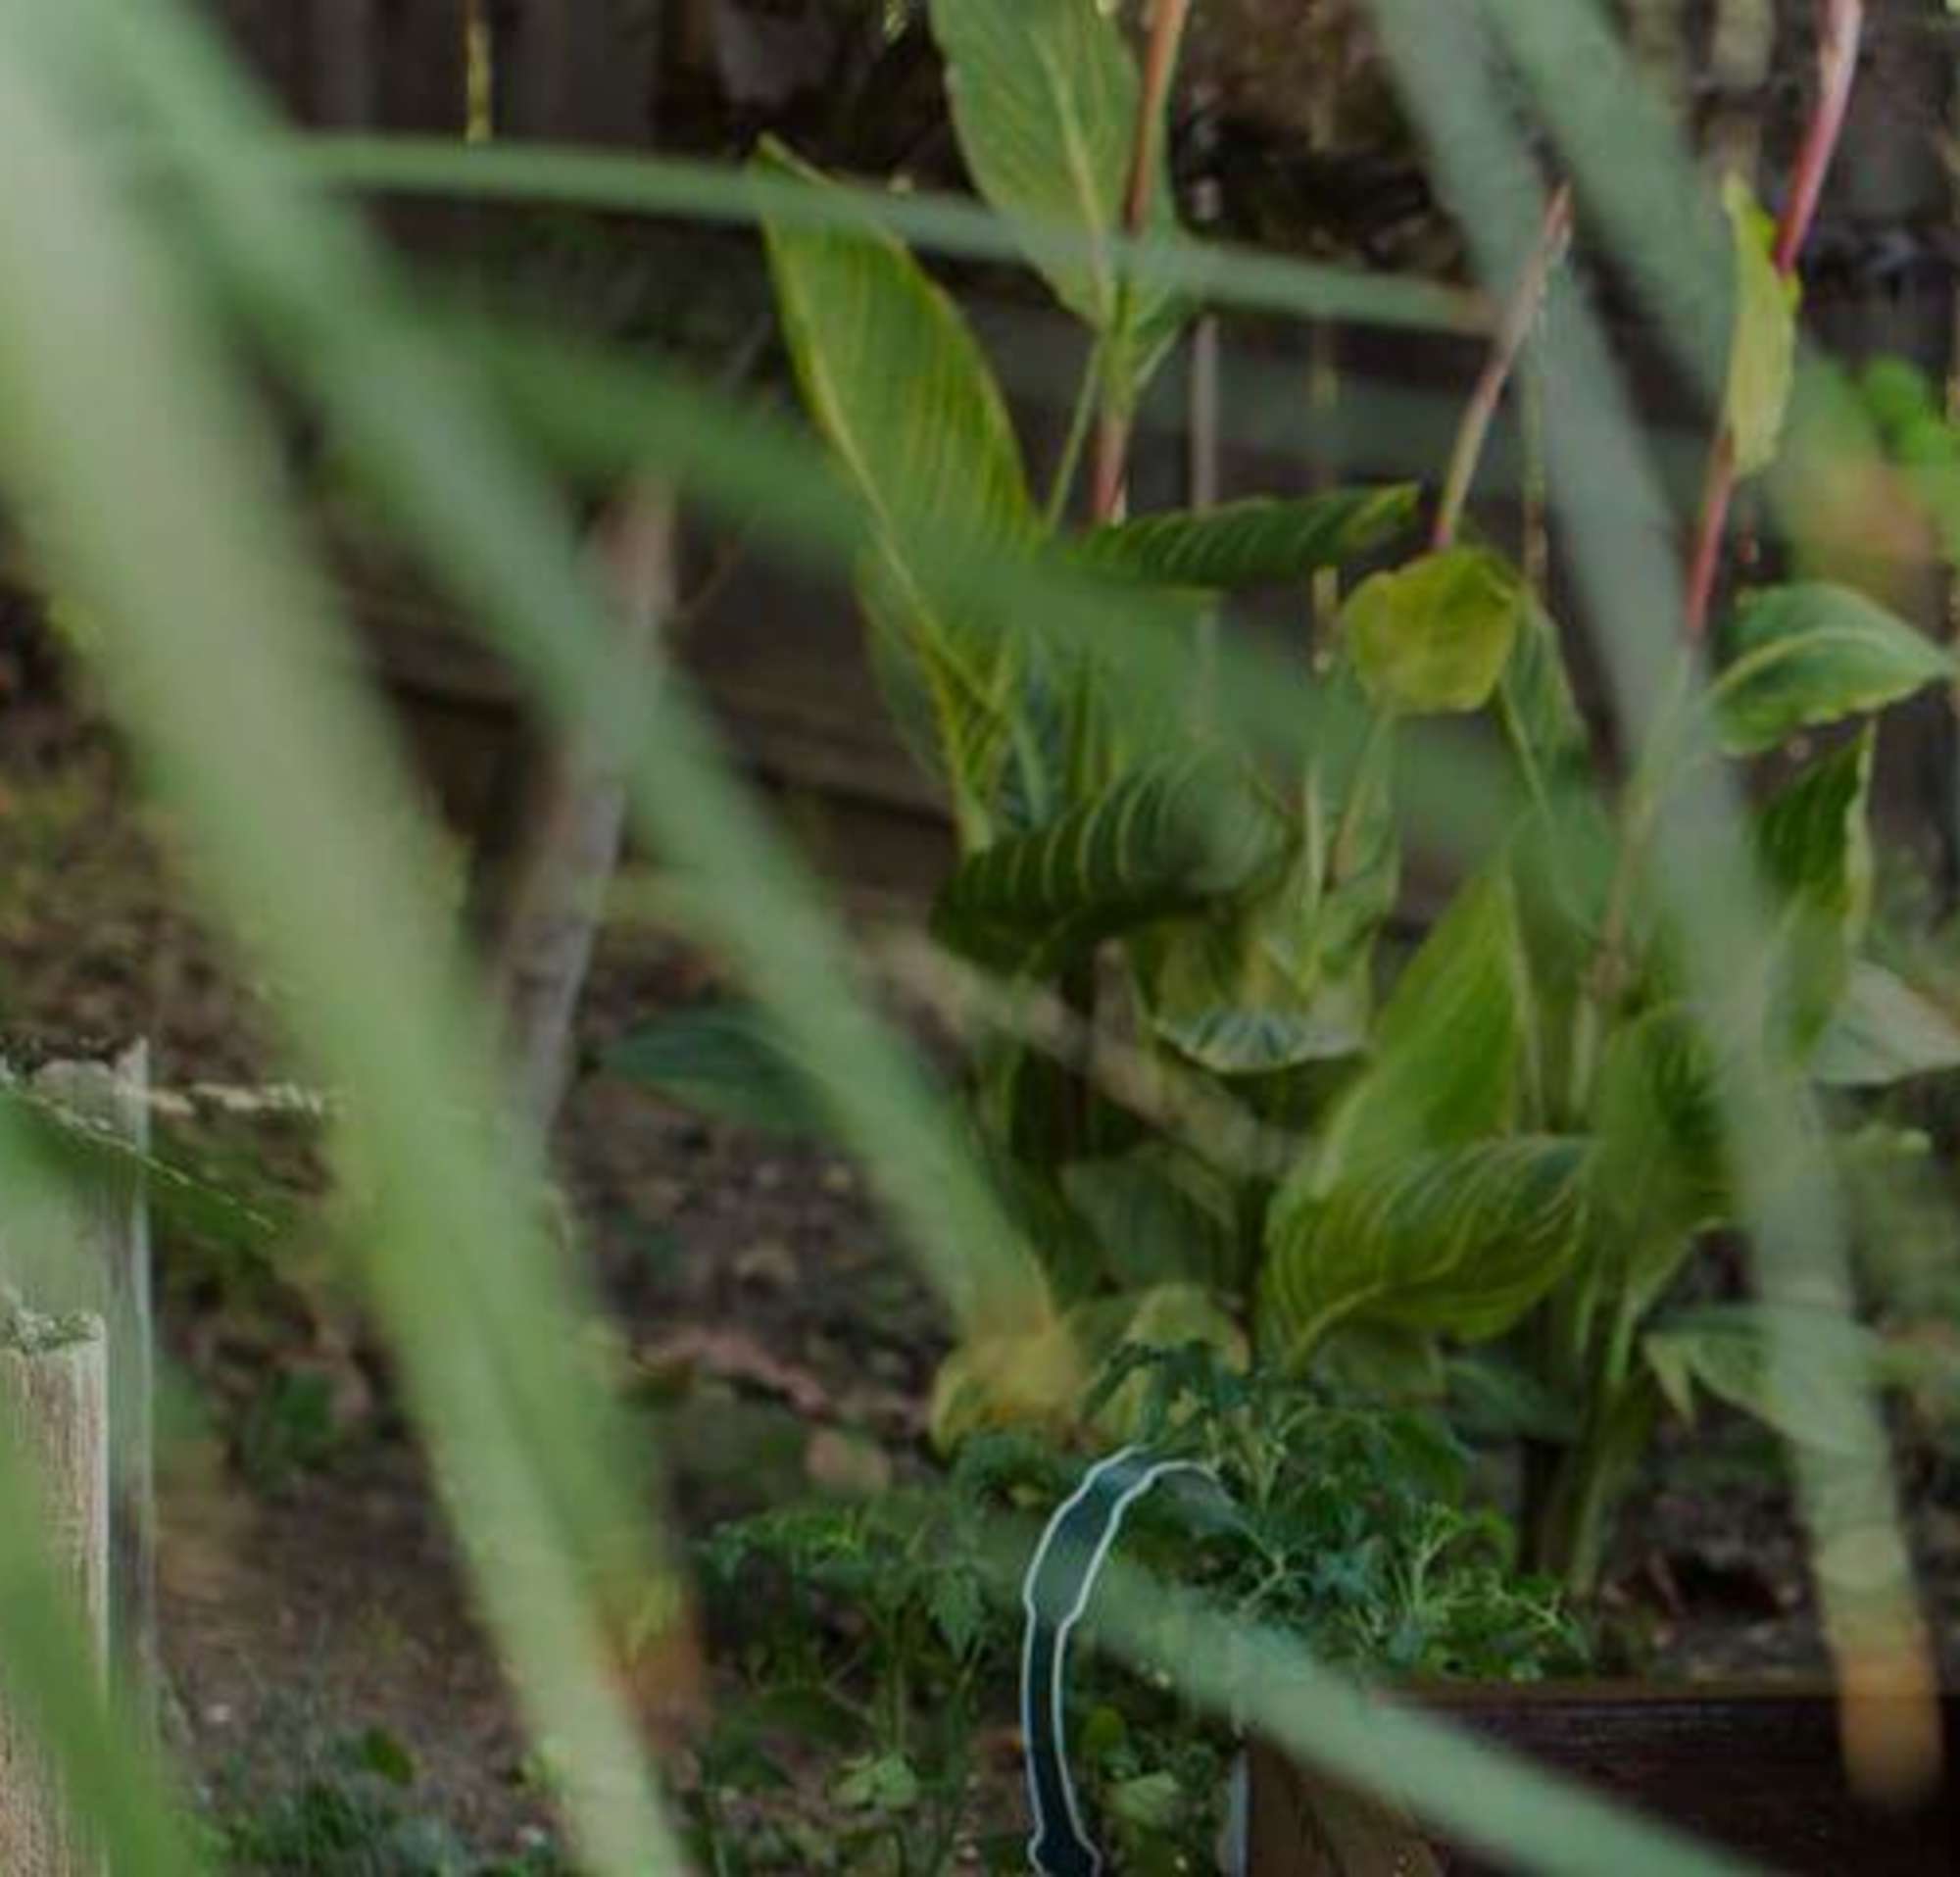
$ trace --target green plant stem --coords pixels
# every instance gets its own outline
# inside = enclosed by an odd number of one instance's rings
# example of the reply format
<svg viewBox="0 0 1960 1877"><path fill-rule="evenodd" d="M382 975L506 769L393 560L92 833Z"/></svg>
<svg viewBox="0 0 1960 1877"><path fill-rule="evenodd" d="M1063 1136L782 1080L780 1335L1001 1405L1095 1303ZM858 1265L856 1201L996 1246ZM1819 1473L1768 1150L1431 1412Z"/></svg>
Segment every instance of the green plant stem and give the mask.
<svg viewBox="0 0 1960 1877"><path fill-rule="evenodd" d="M1044 511L1044 522L1051 533L1056 531L1062 522L1100 399L1103 377L1103 349L1100 339L1092 348L1073 401L1068 427Z"/></svg>
<svg viewBox="0 0 1960 1877"><path fill-rule="evenodd" d="M1572 221L1572 190L1566 182L1552 192L1537 241L1500 319L1487 361L1459 425L1432 532L1431 548L1440 553L1453 544L1494 420L1544 298L1554 266L1570 239Z"/></svg>
<svg viewBox="0 0 1960 1877"><path fill-rule="evenodd" d="M1555 1577L1568 1596L1580 1603L1591 1599L1597 1590L1613 1531L1613 1517L1651 1438L1659 1408L1659 1396L1649 1377L1638 1374L1616 1391L1600 1390L1579 1441L1565 1451L1555 1467L1544 1505L1528 1536L1533 1567Z"/></svg>

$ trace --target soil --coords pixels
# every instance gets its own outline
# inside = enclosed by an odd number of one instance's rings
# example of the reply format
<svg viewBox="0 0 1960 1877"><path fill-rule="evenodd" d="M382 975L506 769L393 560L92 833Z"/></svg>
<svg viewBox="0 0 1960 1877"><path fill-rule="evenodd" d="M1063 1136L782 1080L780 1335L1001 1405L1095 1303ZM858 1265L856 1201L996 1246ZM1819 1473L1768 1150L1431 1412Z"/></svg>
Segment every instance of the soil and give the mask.
<svg viewBox="0 0 1960 1877"><path fill-rule="evenodd" d="M215 1806L294 1788L362 1738L396 1743L412 1767L415 1799L487 1855L547 1843L552 1820L492 1655L474 1621L433 1495L353 1311L311 1261L303 1220L321 1178L305 1119L236 1117L194 1103L166 1128L168 1149L249 1184L252 1212L282 1228L255 1233L159 1223L163 1338L174 1374L163 1473L163 1627L172 1730L190 1779ZM947 1344L939 1312L878 1225L851 1168L824 1153L698 1121L589 1066L570 1093L557 1145L621 1339L657 1366L694 1378L666 1411L662 1433L672 1500L689 1531L780 1498L842 1464L881 1474L915 1463L928 1380ZM286 1074L262 999L190 910L169 826L142 797L114 742L82 713L13 708L0 761L0 991L9 1027L25 1039L149 1036L158 1088L262 1084ZM1714 1438L1668 1457L1632 1519L1612 1596L1664 1676L1822 1667L1796 1535L1772 1450L1741 1426L1717 1423ZM579 1026L587 1063L634 1023L702 992L714 973L656 928L620 922L605 931ZM1930 1473L1917 1500L1915 1530L1940 1608L1960 1610L1960 1497ZM294 1377L318 1381L313 1417L281 1415ZM1942 1655L1960 1665L1960 1627L1941 1627Z"/></svg>

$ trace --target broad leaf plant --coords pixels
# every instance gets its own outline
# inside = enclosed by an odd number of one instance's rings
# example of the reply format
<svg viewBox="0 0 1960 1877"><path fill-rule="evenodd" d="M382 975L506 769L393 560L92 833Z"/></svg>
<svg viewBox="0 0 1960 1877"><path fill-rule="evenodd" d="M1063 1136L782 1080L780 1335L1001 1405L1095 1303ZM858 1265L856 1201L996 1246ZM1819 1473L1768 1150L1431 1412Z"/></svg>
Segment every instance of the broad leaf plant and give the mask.
<svg viewBox="0 0 1960 1877"><path fill-rule="evenodd" d="M1546 606L1503 551L1441 525L1421 539L1417 487L1360 488L1126 518L1103 500L1085 528L1067 528L1076 448L1090 422L1124 424L1193 307L1116 264L1126 235L1176 237L1160 116L1120 24L1095 0L938 1L932 12L968 173L1091 341L1085 399L1054 488L1037 492L995 375L956 303L898 241L870 226L770 224L766 245L802 398L875 526L858 595L894 720L945 783L961 856L935 908L937 942L1014 991L1040 996L1250 1117L1258 1149L1225 1155L1009 1033L982 1053L971 1110L989 1161L1064 1306L1058 1332L955 1356L936 1404L942 1434L1075 1401L1083 1361L1118 1343L1204 1340L1344 1387L1417 1394L1466 1374L1513 1406L1541 1459L1530 1536L1538 1560L1582 1590L1595 1578L1614 1505L1666 1407L1689 1410L1697 1390L1770 1411L1760 1310L1680 1302L1696 1242L1740 1216L1714 1093L1725 1051L1754 1051L1815 1084L1863 1086L1960 1062L1960 1032L1861 951L1873 891L1870 803L1878 713L1956 673L1948 651L1851 587L1810 581L1744 592L1716 634L1710 681L1685 680L1609 800ZM1200 615L1235 592L1343 575L1348 590L1312 683L1367 727L1285 773L1248 754L1200 709L1133 711L1111 668L1030 617L1004 631L942 574L948 540L986 554L1062 557L1080 575ZM1653 827L1691 749L1746 764L1802 739L1820 751L1763 800L1753 825L1776 938L1737 1009L1695 1008L1645 891ZM1487 719L1515 784L1516 815L1399 970L1385 968L1403 869L1396 761L1427 718ZM1725 447L1738 477L1775 463L1793 376L1797 286L1747 188L1729 183L1736 283ZM768 148L758 163L806 173L789 153Z"/></svg>

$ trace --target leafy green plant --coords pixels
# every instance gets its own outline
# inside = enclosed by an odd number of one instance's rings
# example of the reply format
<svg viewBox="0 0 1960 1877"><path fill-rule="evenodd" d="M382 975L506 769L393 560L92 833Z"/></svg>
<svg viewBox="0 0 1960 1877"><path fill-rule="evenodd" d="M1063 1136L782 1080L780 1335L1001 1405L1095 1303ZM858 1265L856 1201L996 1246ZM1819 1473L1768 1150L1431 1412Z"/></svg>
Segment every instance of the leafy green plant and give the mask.
<svg viewBox="0 0 1960 1877"><path fill-rule="evenodd" d="M794 1759L821 1746L821 1786L834 1814L823 1867L940 1872L972 1823L979 1736L1013 1713L1022 1612L1011 1595L1033 1527L1073 1490L1080 1462L1036 1434L1015 1429L974 1436L941 1479L870 1502L816 1502L720 1527L702 1547L710 1608L738 1639L746 1694L725 1714L704 1756L696 1804L709 1867L732 1872L812 1859L792 1832L735 1815L730 1796L791 1790ZM1281 1373L1238 1370L1200 1341L1165 1348L1122 1345L1094 1386L1084 1413L1126 1396L1143 1437L1211 1467L1233 1507L1175 1499L1138 1508L1124 1546L1141 1563L1248 1619L1283 1623L1324 1657L1368 1676L1531 1680L1582 1667L1588 1639L1549 1584L1519 1576L1512 1534L1494 1514L1466 1510L1467 1454L1432 1413L1342 1405ZM1153 1681L1089 1658L1081 1667L1074 1758L1126 1868L1166 1871L1203 1861L1217 1827L1231 1741ZM1022 1542L1002 1546L1002 1518L1021 1519Z"/></svg>
<svg viewBox="0 0 1960 1877"><path fill-rule="evenodd" d="M982 1054L973 1104L1007 1194L1068 1311L1058 1329L958 1358L941 1398L942 1433L1069 1400L1080 1366L1166 1308L1230 1349L1240 1328L1293 1370L1365 1371L1400 1393L1440 1388L1446 1348L1497 1344L1542 1410L1530 1527L1534 1556L1579 1588L1594 1580L1616 1498L1659 1412L1707 1389L1812 1436L1770 1384L1763 1313L1669 1314L1696 1236L1742 1213L1720 1121L1720 1090L1739 1076L1871 1084L1925 1068L1939 1032L1917 1022L1909 989L1861 953L1870 904L1872 714L1954 672L1948 652L1852 589L1810 580L1744 593L1724 624L1706 691L1685 670L1609 806L1544 603L1496 547L1457 536L1478 427L1424 547L1366 572L1410 536L1415 490L1361 490L1124 519L1102 485L1086 533L1062 533L1072 456L1038 504L993 375L956 309L897 239L843 213L826 223L765 222L778 301L807 406L872 519L860 593L894 716L947 782L964 856L938 899L934 935L978 967L1108 1028L1108 957L1119 960L1121 1013L1146 1055L1292 1134L1276 1164L1224 1164L1011 1036ZM1133 404L1177 302L1132 305L1101 279L1093 243L1117 237L1136 154L1161 142L1118 24L1088 0L1057 0L978 25L940 9L967 165L981 193L1017 226L1065 222L1092 245L1049 283L1092 330L1086 403ZM1214 734L1200 708L1178 721L1132 712L1114 645L1086 652L1026 617L1005 633L962 608L922 544L951 534L1007 555L1049 559L1144 606L1204 610L1238 587L1359 571L1315 675L1327 732L1303 769L1278 774ZM1648 887L1655 830L1677 794L1719 758L1753 759L1840 724L1854 730L1767 799L1753 837L1773 936L1723 1008L1708 1008ZM1794 373L1799 202L1778 225L1731 183L1733 315L1723 425L1690 576L1690 646L1708 620L1730 490L1776 461ZM1428 717L1490 722L1511 767L1509 824L1384 995L1378 951L1401 877L1395 757ZM1561 197L1493 359L1495 392L1525 340L1568 212ZM1066 190L1043 153L1065 142L1077 160ZM779 150L760 160L770 175L807 174Z"/></svg>
<svg viewBox="0 0 1960 1877"><path fill-rule="evenodd" d="M402 842L388 744L342 673L334 615L281 501L249 392L221 346L236 334L321 410L399 525L524 673L554 722L616 725L642 825L698 875L704 918L779 1022L829 1074L828 1105L966 1325L1035 1304L972 1166L848 984L833 930L731 785L678 686L647 686L608 662L606 622L560 515L470 386L442 329L416 318L353 222L314 191L327 166L297 160L184 7L0 6L0 127L11 212L0 228L0 472L52 570L100 627L99 670L199 845L210 890L277 969L283 1009L323 1080L348 1091L347 1149L383 1196L363 1265L433 1447L481 1597L532 1727L556 1743L569 1826L592 1869L633 1872L679 1856L640 1762L578 1566L633 1527L635 1467L612 1464L601 1405L581 1390L559 1270L531 1222L531 1168L483 1115L497 1110L487 1037L444 946L424 855ZM1406 1713L1366 1714L1281 1632L1200 1622L1174 1662L1143 1649L1127 1616L1110 1637L1200 1699L1222 1703L1233 1646L1253 1645L1283 1669L1252 1692L1257 1721L1282 1745L1366 1785L1391 1761L1411 1803L1482 1847L1577 1870L1717 1871L1727 1861ZM148 1873L194 1868L156 1768L104 1698L39 1541L30 1482L0 1429L9 1687L110 1856ZM604 425L611 463L696 474L708 490L763 492L766 523L804 546L854 539L800 453L744 425L726 403L628 369L629 397ZM1679 152L1627 134L1628 85L1600 10L1490 0L1553 135L1616 191L1680 210ZM1462 296L1324 270L1252 267L1272 302L1461 324ZM740 219L763 200L729 178L656 160L633 166L632 199ZM1485 98L1487 73L1466 59L1446 72L1469 152L1516 129L1516 97ZM544 190L585 187L597 172L513 148L493 173L463 150L439 153L463 190L519 171ZM990 557L982 580L1000 599L1067 606L1078 587ZM1377 0L1444 49L1473 12ZM1572 401L1613 457L1626 427L1582 374ZM0 1140L12 1191L44 1171L12 1126ZM337 179L387 180L395 155L354 149ZM913 203L910 226L950 228L944 205ZM1670 276L1692 296L1705 275L1685 266ZM1636 528L1624 559L1651 572ZM1472 199L1485 166L1457 165Z"/></svg>
<svg viewBox="0 0 1960 1877"><path fill-rule="evenodd" d="M282 1877L570 1877L571 1866L543 1844L510 1858L474 1852L417 1793L418 1770L407 1746L383 1729L371 1728L305 1754L314 1763L284 1791L245 1794L231 1778L220 1779L206 1831L214 1866L240 1874L280 1873Z"/></svg>

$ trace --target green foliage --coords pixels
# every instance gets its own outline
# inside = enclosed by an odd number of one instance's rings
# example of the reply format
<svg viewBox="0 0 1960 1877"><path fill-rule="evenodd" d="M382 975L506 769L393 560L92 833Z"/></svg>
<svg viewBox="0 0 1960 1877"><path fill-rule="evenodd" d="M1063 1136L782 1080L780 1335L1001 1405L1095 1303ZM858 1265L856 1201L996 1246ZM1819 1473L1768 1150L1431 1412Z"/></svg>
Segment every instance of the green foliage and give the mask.
<svg viewBox="0 0 1960 1877"><path fill-rule="evenodd" d="M796 1066L775 1028L757 1011L745 1005L712 1004L675 1013L641 1026L606 1052L605 1065L610 1071L690 1109L740 1125L790 1136L823 1135L828 1124L807 1077Z"/></svg>
<svg viewBox="0 0 1960 1877"><path fill-rule="evenodd" d="M1756 825L1761 865L1776 908L1768 958L1776 979L1765 998L1776 1041L1804 1057L1841 1001L1854 953L1864 937L1871 910L1874 866L1868 815L1875 734L1868 724L1858 736L1806 770L1770 800Z"/></svg>
<svg viewBox="0 0 1960 1877"><path fill-rule="evenodd" d="M1734 447L1737 473L1743 478L1757 474L1776 460L1793 386L1800 289L1795 279L1780 276L1772 258L1776 236L1776 222L1760 206L1746 182L1733 174L1724 179L1724 203L1732 227L1736 267L1734 314L1724 418Z"/></svg>
<svg viewBox="0 0 1960 1877"><path fill-rule="evenodd" d="M1141 89L1135 64L1113 13L1091 0L1023 0L1011 7L977 7L955 0L934 0L932 28L947 63L948 95L964 159L980 193L1014 223L1057 297L1100 337L1116 402L1132 403L1183 321L1181 298L1160 285L1126 282L1115 268L1110 242L1120 232L1139 124ZM1164 136L1157 126L1153 234L1175 230Z"/></svg>
<svg viewBox="0 0 1960 1877"><path fill-rule="evenodd" d="M1299 582L1318 571L1348 568L1403 533L1415 518L1418 491L1411 484L1374 489L1337 490L1298 499L1249 498L1200 512L1165 511L1089 529L1072 548L1072 557L1085 568L1167 586L1226 590Z"/></svg>
<svg viewBox="0 0 1960 1877"><path fill-rule="evenodd" d="M1879 711L1955 673L1951 656L1925 635L1863 596L1841 587L1814 583L1773 588L1755 597L1740 611L1728 638L1728 657L1712 688L1710 701L1722 749L1730 755L1755 755L1771 749L1800 731Z"/></svg>
<svg viewBox="0 0 1960 1877"><path fill-rule="evenodd" d="M1758 1417L1788 1439L1838 1457L1869 1460L1871 1456L1856 1427L1846 1427L1807 1384L1825 1342L1833 1346L1828 1358L1848 1362L1871 1387L1884 1380L1883 1344L1872 1333L1836 1310L1753 1306L1704 1307L1674 1313L1643 1337L1643 1355L1669 1401L1684 1417L1691 1416L1697 1388ZM1780 1338L1788 1351L1788 1369L1779 1379L1772 1364L1772 1345Z"/></svg>
<svg viewBox="0 0 1960 1877"><path fill-rule="evenodd" d="M401 1741L381 1727L374 1727L306 1754L311 1770L288 1789L242 1803L231 1796L229 1780L222 1781L208 1834L214 1866L246 1877L571 1877L572 1866L546 1845L512 1858L490 1856L470 1849L417 1793L419 1777L413 1754Z"/></svg>
<svg viewBox="0 0 1960 1877"><path fill-rule="evenodd" d="M1886 1087L1911 1078L1960 1069L1960 1025L1948 1012L1883 965L1863 959L1852 962L1844 993L1818 1041L1809 1062L1810 1073L1820 1084L1843 1088Z"/></svg>
<svg viewBox="0 0 1960 1877"><path fill-rule="evenodd" d="M1345 607L1341 626L1361 682L1374 706L1387 714L1415 716L1474 712L1487 704L1510 659L1529 603L1524 581L1500 556L1483 549L1453 548L1424 557L1400 568L1375 574L1359 586Z"/></svg>
<svg viewBox="0 0 1960 1877"><path fill-rule="evenodd" d="M975 1111L1004 1155L1067 1310L1034 1339L961 1351L945 1375L934 1421L943 1436L1022 1414L1059 1429L1082 1367L1158 1309L1197 1325L1219 1352L1231 1321L1296 1370L1389 1395L1440 1398L1465 1347L1493 1343L1488 1373L1514 1373L1513 1398L1562 1405L1564 1469L1532 1531L1538 1556L1583 1580L1660 1407L1685 1402L1685 1377L1743 1397L1725 1344L1659 1325L1699 1232L1742 1216L1722 1118L1726 1088L1760 1062L1851 1083L1948 1061L1953 1046L1862 959L1872 892L1870 715L1954 672L1948 652L1858 593L1813 582L1753 593L1738 611L1704 708L1722 753L1759 756L1804 731L1861 723L1773 797L1755 820L1754 858L1773 924L1713 1012L1693 1004L1645 870L1654 827L1686 773L1682 718L1664 712L1618 807L1605 801L1555 626L1516 568L1488 545L1446 546L1368 572L1413 520L1413 491L1396 487L1143 516L1093 527L1063 548L1070 568L1140 601L1295 583L1325 569L1356 579L1314 681L1328 720L1364 724L1286 776L1218 755L1190 721L1131 716L1112 651L1064 655L1036 617L942 632L921 573L909 615L868 583L874 642L959 648L957 695L986 709L924 712L961 810L963 858L936 903L936 936L992 972L1047 991L1095 1037L1112 1031L1156 1070L1199 1078L1229 1114L1296 1130L1238 1159L1113 1091L1005 1040L992 1048ZM880 235L818 237L771 231L785 317L810 412L878 519L883 565L906 564L906 504L972 512L956 525L1013 554L1035 551L1017 456L980 355L903 250ZM1120 33L1091 0L1041 0L1022 8L935 7L968 169L1097 340L1104 411L1125 408L1140 335L1171 302L1129 303L1110 261L1136 130L1137 79ZM1377 943L1401 887L1395 761L1409 718L1492 718L1515 768L1517 817L1381 995ZM1724 413L1740 474L1763 470L1779 450L1794 372L1796 290L1773 266L1769 222L1744 187L1728 187L1735 287ZM828 275L798 257L824 241L844 257ZM1082 237L1063 264L1040 235L1060 226ZM895 391L896 358L929 394Z"/></svg>
<svg viewBox="0 0 1960 1877"><path fill-rule="evenodd" d="M1031 546L1036 526L1016 444L999 389L960 313L898 243L877 229L842 221L823 227L770 223L767 248L780 315L807 404L874 520L878 549L862 580L878 657L898 719L923 747L938 751L965 827L985 830L1007 752L1020 648L942 590L941 559L950 548L1021 554ZM793 168L782 154L765 154L762 163L780 173Z"/></svg>
<svg viewBox="0 0 1960 1877"><path fill-rule="evenodd" d="M1410 1155L1446 1149L1503 1132L1517 1119L1530 1069L1530 1000L1514 893L1507 875L1500 867L1461 891L1399 978L1374 1028L1368 1067L1329 1119L1317 1151L1297 1165L1281 1201L1324 1197L1338 1186L1389 1171Z"/></svg>
<svg viewBox="0 0 1960 1877"><path fill-rule="evenodd" d="M1286 820L1252 777L1236 764L1200 756L1138 768L1098 797L1037 832L998 841L963 863L939 895L933 930L948 945L1004 970L1053 972L1094 942L1171 915L1228 906L1272 874L1283 859L1291 836Z"/></svg>
<svg viewBox="0 0 1960 1877"><path fill-rule="evenodd" d="M1510 1328L1558 1282L1578 1252L1585 1223L1586 1145L1569 1140L1518 1136L1442 1152L1397 1156L1373 1174L1337 1185L1323 1202L1276 1211L1270 1236L1266 1282L1272 1333L1296 1362L1307 1358L1333 1325L1354 1319L1414 1332L1446 1332L1465 1343L1486 1340Z"/></svg>
<svg viewBox="0 0 1960 1877"><path fill-rule="evenodd" d="M706 1750L697 1817L707 1867L734 1872L787 1869L939 1872L971 1824L967 1784L982 1734L1013 1716L1022 1615L1015 1592L1039 1523L1074 1487L1080 1462L1021 1430L971 1438L945 1476L866 1502L815 1502L718 1528L701 1549L710 1620L727 1627L742 1655L746 1691ZM1090 1419L1128 1399L1135 1436L1212 1466L1234 1504L1232 1513L1171 1495L1138 1507L1123 1549L1144 1568L1200 1592L1216 1607L1287 1626L1323 1657L1370 1676L1533 1680L1583 1668L1588 1640L1548 1585L1517 1574L1513 1536L1494 1515L1466 1508L1467 1457L1433 1416L1342 1405L1268 1371L1242 1372L1202 1344L1122 1345L1113 1352L1083 1407ZM1084 1650L1075 1674L1073 1762L1105 1839L1138 1870L1203 1867L1216 1832L1231 1740L1159 1687ZM829 1818L799 1817L783 1758L818 1754ZM769 1822L736 1830L727 1800L763 1797ZM1000 1545L1002 1519L1014 1520L1012 1545Z"/></svg>

